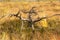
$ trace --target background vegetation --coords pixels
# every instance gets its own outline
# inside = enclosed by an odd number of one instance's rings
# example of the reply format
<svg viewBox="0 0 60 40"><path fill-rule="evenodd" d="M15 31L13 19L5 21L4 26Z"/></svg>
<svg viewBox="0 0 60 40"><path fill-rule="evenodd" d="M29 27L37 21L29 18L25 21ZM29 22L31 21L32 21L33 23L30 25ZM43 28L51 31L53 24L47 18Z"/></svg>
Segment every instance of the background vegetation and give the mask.
<svg viewBox="0 0 60 40"><path fill-rule="evenodd" d="M28 22L26 21L24 21L23 25L24 23L23 28L24 29L21 29L21 25L22 23L20 19L16 17L13 16L11 17L8 16L8 17L1 18L0 21L0 40L60 40L60 16L54 16L47 19L44 19L38 22L37 22L34 24L35 30L32 30L32 28L28 26ZM58 1L54 1L52 2L30 2L32 3L26 2L1 2L0 5L0 17L4 15L12 14L16 14L20 8L21 11L22 9L29 10L32 8L30 7L36 6L36 9L34 10L38 11L40 11L36 13L40 16L38 17L50 16L56 14L60 14L60 2ZM23 16L25 17L24 13ZM32 6L32 4L33 4L33 5Z"/></svg>
<svg viewBox="0 0 60 40"><path fill-rule="evenodd" d="M34 2L45 1L60 1L60 0L0 0L0 2L20 2L18 1L22 2L20 1L29 2Z"/></svg>

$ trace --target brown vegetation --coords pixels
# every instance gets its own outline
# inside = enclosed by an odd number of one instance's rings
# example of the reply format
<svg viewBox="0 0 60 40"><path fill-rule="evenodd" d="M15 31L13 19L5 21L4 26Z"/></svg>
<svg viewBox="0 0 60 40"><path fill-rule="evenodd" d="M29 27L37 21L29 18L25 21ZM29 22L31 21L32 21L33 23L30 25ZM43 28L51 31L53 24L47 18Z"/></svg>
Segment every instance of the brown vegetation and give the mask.
<svg viewBox="0 0 60 40"><path fill-rule="evenodd" d="M49 16L56 14L60 14L60 10L59 12L60 9L60 5L59 1L54 1L52 2L30 2L32 3L24 2L20 2L22 3L16 2L17 3L13 2L6 2L8 3L4 2L6 3L1 2L0 5L0 40L59 40L60 38L60 16L56 16L49 17ZM34 30L30 27L29 26L27 21L23 21L23 25L22 24L22 19L21 21L18 17L14 16L9 16L9 14L18 14L16 13L20 10L22 14L23 12L22 17L26 19L29 18L27 16L29 15L24 12L23 13L24 9L25 11L29 11L33 6L37 8L33 9L36 11L38 15L36 15L32 14L32 16L33 18L31 19L36 19L38 16L40 18L48 16L46 17L48 17L50 18L44 19L33 24L35 29ZM23 28L23 29L20 28L23 26ZM20 15L21 14L17 15L20 16ZM23 11L21 11L22 9ZM2 18L1 19L1 17L2 17Z"/></svg>

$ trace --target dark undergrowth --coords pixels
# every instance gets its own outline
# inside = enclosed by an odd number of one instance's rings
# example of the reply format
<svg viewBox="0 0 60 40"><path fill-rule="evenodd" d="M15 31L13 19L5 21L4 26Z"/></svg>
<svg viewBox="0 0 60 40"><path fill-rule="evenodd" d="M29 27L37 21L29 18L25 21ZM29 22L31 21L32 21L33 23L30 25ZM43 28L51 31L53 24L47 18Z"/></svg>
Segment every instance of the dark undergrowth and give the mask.
<svg viewBox="0 0 60 40"><path fill-rule="evenodd" d="M7 22L7 21L0 25L0 40L52 40L52 39L56 40L54 39L59 40L56 38L58 34L59 36L60 34L60 20L59 19L57 20L58 19L54 20L47 19L48 24L48 28L47 26L46 28L41 26L39 27L35 25L34 27L35 27L34 31L31 27L28 26L28 22L26 21L23 22L23 29L21 29L22 22L20 21L22 20L15 20Z"/></svg>

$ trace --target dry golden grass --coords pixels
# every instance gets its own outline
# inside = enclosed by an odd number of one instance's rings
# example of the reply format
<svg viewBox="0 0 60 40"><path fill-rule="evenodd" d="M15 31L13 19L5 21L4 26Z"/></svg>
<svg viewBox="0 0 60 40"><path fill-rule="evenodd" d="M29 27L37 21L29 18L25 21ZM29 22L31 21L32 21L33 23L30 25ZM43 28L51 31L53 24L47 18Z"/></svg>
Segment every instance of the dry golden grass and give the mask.
<svg viewBox="0 0 60 40"><path fill-rule="evenodd" d="M42 1L40 2L30 2L32 3L26 2L1 2L0 5L0 16L10 14L16 14L20 8L21 11L22 9L29 10L34 6L36 7L35 10L37 11L41 11L36 13L40 16L38 17L50 16L54 14L60 14L60 2L58 1L54 1L52 2L48 1L44 2ZM21 15L25 18L27 18L27 15L23 15L25 14ZM33 19L37 18L35 17L35 15ZM32 4L33 4L33 5L32 6ZM44 24L44 23L43 22L43 24Z"/></svg>
<svg viewBox="0 0 60 40"><path fill-rule="evenodd" d="M0 20L0 33L1 37L0 35L0 40L60 40L60 16L56 16L46 19L44 19L34 24L35 28L35 30L32 30L32 28L28 27L28 22L25 22L24 20L24 25L23 25L25 29L22 29L21 31L21 23L22 23L20 19L16 17L12 16L14 17L5 17L1 19ZM54 1L51 3L50 1L44 2L40 1L42 2L30 2L32 3L26 2L0 2L0 16L10 14L15 14L19 11L17 10L21 10L24 9L28 11L29 10L34 6L36 6L36 7L35 11L36 9L37 15L38 13L39 17L50 16L54 14L60 14L60 2L58 1ZM24 15L22 16L27 18L26 15L22 14ZM41 11L39 12L37 12L37 11ZM35 17L34 16L34 18L35 18Z"/></svg>

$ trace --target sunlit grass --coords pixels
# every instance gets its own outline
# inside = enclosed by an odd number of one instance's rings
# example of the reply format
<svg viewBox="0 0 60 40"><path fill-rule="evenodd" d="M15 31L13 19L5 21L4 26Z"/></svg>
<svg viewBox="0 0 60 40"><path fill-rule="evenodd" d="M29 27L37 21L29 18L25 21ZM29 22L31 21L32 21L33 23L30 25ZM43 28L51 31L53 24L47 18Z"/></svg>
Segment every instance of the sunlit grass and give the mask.
<svg viewBox="0 0 60 40"><path fill-rule="evenodd" d="M13 37L16 37L17 36L17 37L20 37L15 39L21 39L21 40L34 40L37 39L37 40L40 40L41 39L41 40L45 40L45 39L47 40L48 39L50 40L51 36L55 36L53 34L56 34L59 35L60 34L60 31L59 30L60 30L60 21L56 19L56 20L54 20L52 19L51 21L50 19L47 19L48 27L42 27L41 25L40 27L37 26L35 25L35 30L32 30L32 28L28 26L28 22L24 21L24 25L23 26L25 29L23 29L21 30L21 20L17 19L17 20L12 20L8 22L7 21L2 24L0 26L3 26L0 29L2 32L1 32L2 33L1 35L5 35L8 36L8 38L10 38L11 40L13 40ZM16 36L12 36L12 35L16 35ZM2 38L4 37L2 36ZM10 36L12 37L10 38ZM9 34L9 35L6 34ZM9 35L11 35L9 36ZM41 28L40 27L41 27ZM54 37L53 38L54 38Z"/></svg>
<svg viewBox="0 0 60 40"><path fill-rule="evenodd" d="M44 20L46 19L44 19L40 21L35 23L34 26L35 29L33 30L31 26L30 28L27 21L23 21L23 29L21 29L22 25L22 20L18 19L20 18L14 17L9 18L11 17L6 17L8 18L4 18L0 19L0 40L3 40L8 38L8 40L10 39L11 40L50 40L54 39L54 40L57 38L54 36L59 35L60 35L60 18L59 20L60 17L55 17ZM40 12L36 12L40 15L39 16L41 16L46 13L49 17L50 15L51 14L55 14L60 12L57 10L60 10L59 2L56 2L56 6L55 7L51 5L53 5L53 3L49 4L51 3L48 4L48 2L42 3L44 2L36 3L32 3L24 2L26 3L21 3L17 2L19 3L16 3L12 2L14 3L10 2L8 4L8 2L4 4L3 2L1 3L0 4L0 12L1 14L0 15L5 15L6 13L6 15L10 13L18 13L16 12L20 9L24 9L28 10L32 9L30 7L37 5L39 7L37 8L35 9L37 10L41 10L42 8L42 11ZM42 15L39 14L41 13ZM29 3L29 7L28 5ZM34 5L31 5L32 4ZM48 5L45 5L46 4ZM17 5L18 5L18 6L17 7ZM39 5L40 5L41 6L39 6ZM54 11L54 9L55 9L55 10ZM25 15L24 14L24 16L25 16Z"/></svg>

